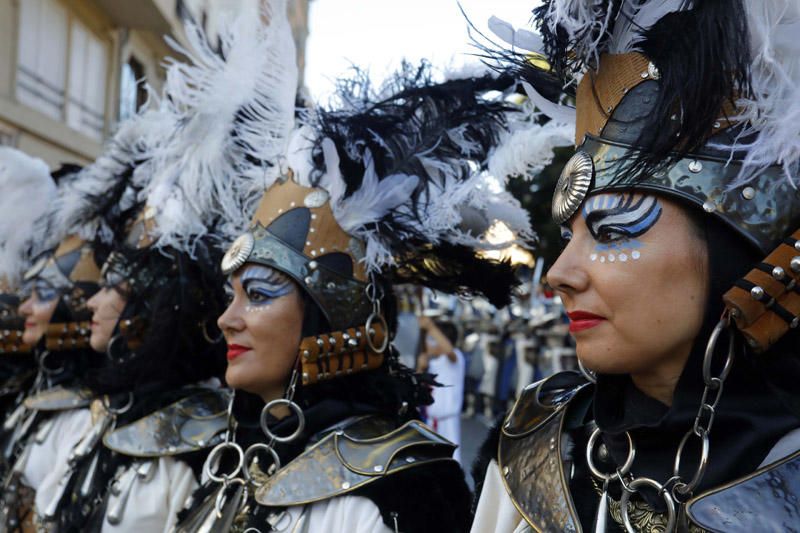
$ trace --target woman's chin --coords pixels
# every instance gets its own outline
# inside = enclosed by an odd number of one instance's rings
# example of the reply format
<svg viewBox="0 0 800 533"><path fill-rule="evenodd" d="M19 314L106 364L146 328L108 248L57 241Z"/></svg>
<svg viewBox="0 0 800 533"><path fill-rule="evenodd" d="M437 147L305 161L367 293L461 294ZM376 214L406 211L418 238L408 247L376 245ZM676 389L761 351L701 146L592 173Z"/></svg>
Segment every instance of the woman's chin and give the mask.
<svg viewBox="0 0 800 533"><path fill-rule="evenodd" d="M37 331L31 331L27 329L23 333L21 341L25 344L31 346L35 346L41 338L42 334Z"/></svg>

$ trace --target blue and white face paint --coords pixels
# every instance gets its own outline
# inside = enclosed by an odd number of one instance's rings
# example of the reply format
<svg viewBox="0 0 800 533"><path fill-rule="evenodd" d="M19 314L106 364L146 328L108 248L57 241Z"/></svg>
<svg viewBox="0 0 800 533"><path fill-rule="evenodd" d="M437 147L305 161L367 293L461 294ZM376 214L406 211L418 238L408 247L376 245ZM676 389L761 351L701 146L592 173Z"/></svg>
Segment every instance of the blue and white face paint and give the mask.
<svg viewBox="0 0 800 533"><path fill-rule="evenodd" d="M640 259L642 253L643 243L637 238L651 229L661 217L662 208L656 196L630 193L620 194L598 194L587 199L582 209L582 215L589 231L597 244L589 260L610 263L633 261Z"/></svg>

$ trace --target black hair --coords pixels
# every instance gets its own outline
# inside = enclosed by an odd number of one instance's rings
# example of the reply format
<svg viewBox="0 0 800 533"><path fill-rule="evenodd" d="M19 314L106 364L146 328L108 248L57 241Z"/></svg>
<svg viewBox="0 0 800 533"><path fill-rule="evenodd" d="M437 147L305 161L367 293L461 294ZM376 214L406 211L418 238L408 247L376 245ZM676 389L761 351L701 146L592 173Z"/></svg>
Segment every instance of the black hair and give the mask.
<svg viewBox="0 0 800 533"><path fill-rule="evenodd" d="M455 347L458 341L458 329L454 323L450 321L436 320L435 323L436 327L441 331L450 342Z"/></svg>
<svg viewBox="0 0 800 533"><path fill-rule="evenodd" d="M141 344L133 350L122 350L122 354L112 355L105 365L89 376L88 383L93 392L106 394L127 391L169 389L224 375L225 366L225 344L214 322L224 308L223 278L216 266L215 255L202 247L197 247L194 259L181 251L128 250L125 254L137 273L145 272L148 280L143 286L133 288L122 316L136 321L130 335Z"/></svg>

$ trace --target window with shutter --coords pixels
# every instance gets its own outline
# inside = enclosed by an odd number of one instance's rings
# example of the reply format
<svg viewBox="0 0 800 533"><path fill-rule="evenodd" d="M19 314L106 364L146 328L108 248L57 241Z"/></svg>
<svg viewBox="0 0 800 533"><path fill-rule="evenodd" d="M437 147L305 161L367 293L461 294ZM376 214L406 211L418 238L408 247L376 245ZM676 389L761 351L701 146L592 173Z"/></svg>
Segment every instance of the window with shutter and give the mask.
<svg viewBox="0 0 800 533"><path fill-rule="evenodd" d="M97 140L102 140L104 129L106 84L108 56L108 49L106 45L77 20L72 20L69 66L69 84L67 108L67 122L69 126Z"/></svg>
<svg viewBox="0 0 800 533"><path fill-rule="evenodd" d="M65 8L54 0L26 0L20 3L20 19L16 90L16 96L19 101L36 109L57 120L62 120L65 96L67 38L68 16Z"/></svg>

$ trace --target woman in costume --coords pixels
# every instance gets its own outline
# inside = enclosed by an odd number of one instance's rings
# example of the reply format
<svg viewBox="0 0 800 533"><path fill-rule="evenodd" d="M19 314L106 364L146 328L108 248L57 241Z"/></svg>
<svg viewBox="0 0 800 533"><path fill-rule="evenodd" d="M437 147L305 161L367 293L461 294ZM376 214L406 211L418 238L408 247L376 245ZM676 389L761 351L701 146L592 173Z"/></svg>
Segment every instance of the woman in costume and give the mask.
<svg viewBox="0 0 800 533"><path fill-rule="evenodd" d="M211 452L204 469L206 481L182 514L177 531L464 531L467 526L469 492L458 464L451 458L453 446L418 421L418 407L430 402L430 379L400 365L390 342L396 327L391 282L417 282L451 292L466 291L484 293L498 305L506 303L514 277L509 266L479 257L480 235L496 218L525 234L527 218L505 193L491 191L485 177L476 174L502 127L506 105L480 97L501 82L489 77L432 84L427 69L407 68L376 94L361 79L341 81L340 108L307 110L290 136L295 114L290 105L266 117L241 112L239 119L255 116L265 138L283 142L283 151L272 158L252 157L242 176L262 175L266 183L249 230L236 240L223 259L223 272L229 276L229 306L217 322L228 343L227 383L236 391L224 441ZM282 42L292 43L279 3L269 21ZM224 129L239 139L253 124L236 122ZM288 73L293 55L275 59L274 71ZM297 87L295 79L286 79L287 92ZM263 140L250 135L247 145Z"/></svg>
<svg viewBox="0 0 800 533"><path fill-rule="evenodd" d="M0 147L0 187L4 192L0 202L0 248L3 252L0 261L0 419L4 419L18 405L36 373L36 363L31 353L32 347L22 342L25 321L18 312L22 277L24 273L30 266L32 258L41 254L41 239L34 238L34 224L45 212L55 190L54 181L45 162L10 147Z"/></svg>
<svg viewBox="0 0 800 533"><path fill-rule="evenodd" d="M564 301L584 374L559 373L527 388L484 447L482 464L476 468L480 491L473 532L570 531L784 531L798 524L800 405L797 401L799 298L796 288L800 264L800 201L796 188L800 135L798 123L798 52L793 34L800 19L800 5L797 1L738 2L644 2L600 3L591 7L553 0L534 11L551 71L544 72L522 61L517 64L537 105L560 120L574 115L577 152L564 169L553 197L553 220L562 227L565 247L548 274L548 282ZM576 86L576 110L569 109L541 96L578 72L583 76Z"/></svg>

